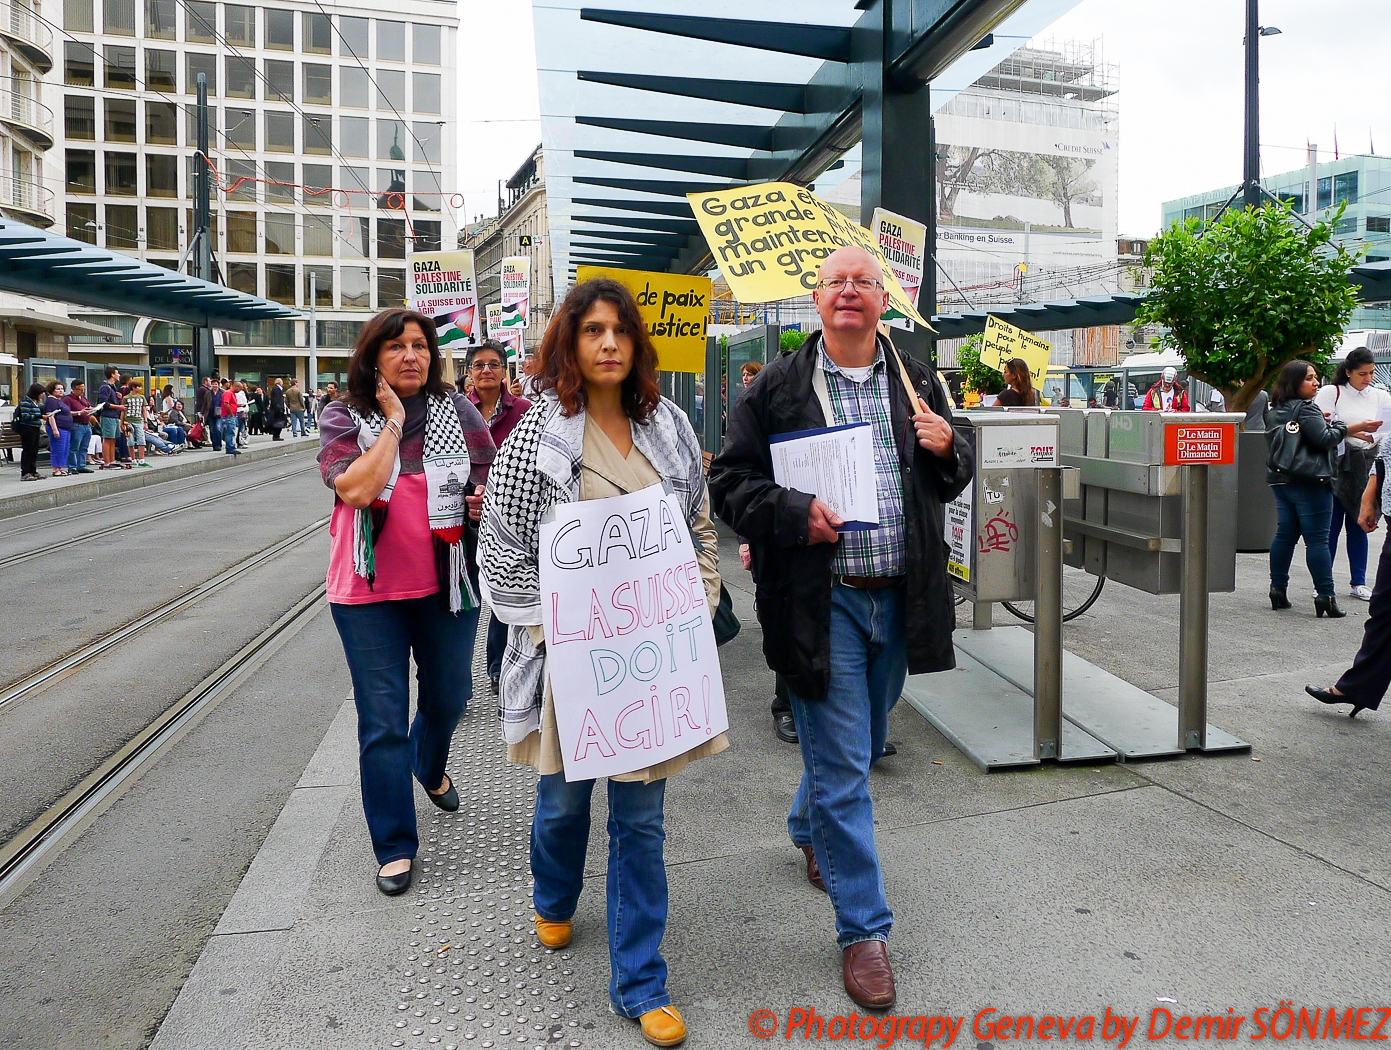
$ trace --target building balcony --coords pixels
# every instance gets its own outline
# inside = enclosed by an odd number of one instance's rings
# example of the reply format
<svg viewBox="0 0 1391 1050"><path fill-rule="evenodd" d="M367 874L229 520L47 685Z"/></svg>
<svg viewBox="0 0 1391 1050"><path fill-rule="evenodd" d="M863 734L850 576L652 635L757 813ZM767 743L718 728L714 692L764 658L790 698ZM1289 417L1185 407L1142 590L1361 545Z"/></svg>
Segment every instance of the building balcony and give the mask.
<svg viewBox="0 0 1391 1050"><path fill-rule="evenodd" d="M53 53L53 35L49 26L40 20L33 11L9 0L0 0L0 37L4 38L43 74L50 72L54 66Z"/></svg>
<svg viewBox="0 0 1391 1050"><path fill-rule="evenodd" d="M46 151L54 145L54 119L52 111L48 107L31 97L16 90L16 78L0 77L0 122L20 132L32 141L39 150ZM37 83L29 82L36 90Z"/></svg>
<svg viewBox="0 0 1391 1050"><path fill-rule="evenodd" d="M55 222L55 195L51 189L34 182L0 173L0 211L7 216L40 228L50 228Z"/></svg>

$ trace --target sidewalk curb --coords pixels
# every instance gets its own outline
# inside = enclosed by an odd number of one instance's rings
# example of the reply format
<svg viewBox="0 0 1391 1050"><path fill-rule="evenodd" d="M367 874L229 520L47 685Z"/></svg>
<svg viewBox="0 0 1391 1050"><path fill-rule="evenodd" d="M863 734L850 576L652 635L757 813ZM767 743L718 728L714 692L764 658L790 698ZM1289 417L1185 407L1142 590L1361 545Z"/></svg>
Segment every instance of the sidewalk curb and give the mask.
<svg viewBox="0 0 1391 1050"><path fill-rule="evenodd" d="M106 495L243 465L261 462L320 448L318 442L287 442L286 447L264 447L244 450L240 456L218 454L153 470L133 470L116 473L107 472L77 483L16 496L0 500L0 520L33 512L86 501Z"/></svg>

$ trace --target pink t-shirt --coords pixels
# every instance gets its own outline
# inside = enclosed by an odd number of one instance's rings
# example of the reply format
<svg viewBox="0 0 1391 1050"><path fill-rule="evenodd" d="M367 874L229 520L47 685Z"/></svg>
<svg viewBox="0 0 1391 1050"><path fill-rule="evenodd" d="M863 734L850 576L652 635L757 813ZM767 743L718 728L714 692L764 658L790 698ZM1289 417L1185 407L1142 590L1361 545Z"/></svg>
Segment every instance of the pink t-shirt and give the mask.
<svg viewBox="0 0 1391 1050"><path fill-rule="evenodd" d="M355 604L426 597L438 592L432 533L429 527L426 476L421 474L399 475L392 493L386 525L377 538L375 547L376 583L370 588L367 580L353 573L354 510L336 498L330 524L331 544L327 583L327 596L330 603Z"/></svg>

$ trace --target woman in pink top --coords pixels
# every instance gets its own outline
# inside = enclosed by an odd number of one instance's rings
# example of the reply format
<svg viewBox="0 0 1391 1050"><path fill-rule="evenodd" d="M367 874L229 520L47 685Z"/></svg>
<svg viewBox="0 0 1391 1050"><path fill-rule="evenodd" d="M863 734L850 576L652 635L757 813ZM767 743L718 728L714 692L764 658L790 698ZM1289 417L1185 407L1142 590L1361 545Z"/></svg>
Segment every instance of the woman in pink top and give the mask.
<svg viewBox="0 0 1391 1050"><path fill-rule="evenodd" d="M393 308L364 325L350 361L346 396L326 407L320 419L322 476L335 495L326 593L351 672L359 721L360 765L364 808L379 869L376 880L380 892L397 896L409 887L418 843L412 776L421 783L432 803L447 811L458 810L459 796L445 770L452 734L471 694L471 658L479 613L476 589L476 524L494 444L477 408L445 384L434 322L416 312ZM417 716L409 726L409 669L414 656L418 689Z"/></svg>

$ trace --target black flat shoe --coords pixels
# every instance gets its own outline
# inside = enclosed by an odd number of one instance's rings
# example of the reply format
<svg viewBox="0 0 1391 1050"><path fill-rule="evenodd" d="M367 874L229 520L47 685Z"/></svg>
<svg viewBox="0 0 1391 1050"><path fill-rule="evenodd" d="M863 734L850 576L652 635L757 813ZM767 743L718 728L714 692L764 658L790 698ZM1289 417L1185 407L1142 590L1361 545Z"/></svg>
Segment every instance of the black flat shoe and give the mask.
<svg viewBox="0 0 1391 1050"><path fill-rule="evenodd" d="M427 795L435 806L447 812L455 812L459 809L460 803L459 797L454 784L450 778L449 786L444 792L437 794L427 791Z"/></svg>
<svg viewBox="0 0 1391 1050"><path fill-rule="evenodd" d="M881 758L894 756L898 754L898 749L896 743L890 741L885 743L882 751Z"/></svg>
<svg viewBox="0 0 1391 1050"><path fill-rule="evenodd" d="M376 885L381 893L388 896L397 896L402 894L410 887L413 876L413 861L411 866L405 871L398 874L386 876L379 873L376 877Z"/></svg>
<svg viewBox="0 0 1391 1050"><path fill-rule="evenodd" d="M795 744L799 742L794 719L791 713L780 713L774 716L775 733L780 740L788 743Z"/></svg>

